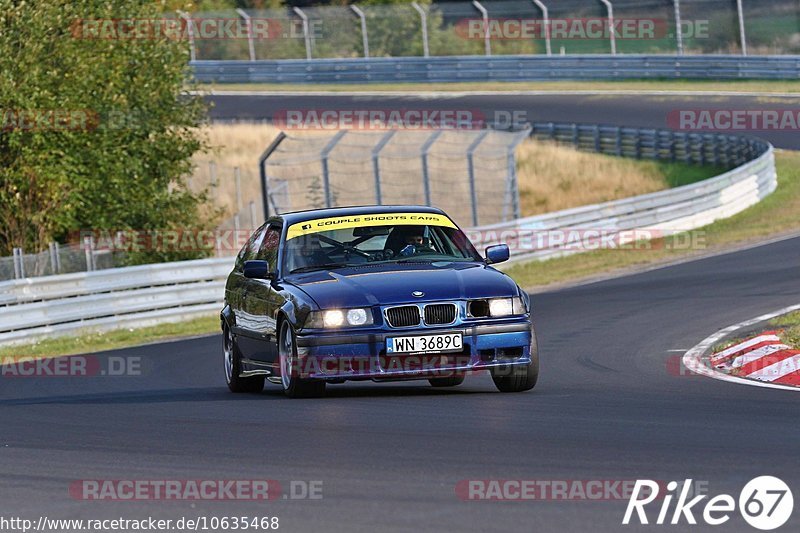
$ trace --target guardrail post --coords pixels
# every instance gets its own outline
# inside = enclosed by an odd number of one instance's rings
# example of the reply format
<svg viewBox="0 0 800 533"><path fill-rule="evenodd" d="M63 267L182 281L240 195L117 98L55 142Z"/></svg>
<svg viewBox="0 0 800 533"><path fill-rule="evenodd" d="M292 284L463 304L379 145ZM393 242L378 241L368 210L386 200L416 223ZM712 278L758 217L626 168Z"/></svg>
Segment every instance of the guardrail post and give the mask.
<svg viewBox="0 0 800 533"><path fill-rule="evenodd" d="M359 17L360 21L362 36L362 44L364 52L364 57L369 59L369 53L368 34L367 29L366 18L364 12L354 4L351 4L350 7L353 12Z"/></svg>
<svg viewBox="0 0 800 533"><path fill-rule="evenodd" d="M442 130L436 130L431 135L423 144L420 151L422 170L423 186L425 202L425 205L432 206L431 195L428 162L428 155L431 148L435 141L443 134Z"/></svg>
<svg viewBox="0 0 800 533"><path fill-rule="evenodd" d="M424 57L429 57L429 44L428 40L427 19L427 14L421 6L416 1L412 3L413 8L419 13L421 20L421 25L423 45L423 49Z"/></svg>
<svg viewBox="0 0 800 533"><path fill-rule="evenodd" d="M475 8L481 13L483 21L484 31L484 40L485 56L491 56L490 31L488 19L488 12L481 4L478 0L473 0L472 3Z"/></svg>
<svg viewBox="0 0 800 533"><path fill-rule="evenodd" d="M745 19L743 11L743 5L742 0L737 0L737 9L739 28L741 48L741 53L744 57L748 55L747 49L746 36L745 23Z"/></svg>
<svg viewBox="0 0 800 533"><path fill-rule="evenodd" d="M615 156L622 156L622 127L615 127Z"/></svg>
<svg viewBox="0 0 800 533"><path fill-rule="evenodd" d="M265 150L259 158L259 164L261 187L264 218L266 220L270 217L269 204L268 176L267 172L266 165L267 160L278 147L285 138L287 137L285 133L281 131L276 138Z"/></svg>
<svg viewBox="0 0 800 533"><path fill-rule="evenodd" d="M673 0L675 19L676 28L677 50L678 55L684 55L682 32L682 20L681 13L680 0Z"/></svg>
<svg viewBox="0 0 800 533"><path fill-rule="evenodd" d="M196 61L196 52L194 36L193 21L187 13L183 11L177 11L178 15L186 22L187 26L187 33L190 49L190 57L191 61Z"/></svg>
<svg viewBox="0 0 800 533"><path fill-rule="evenodd" d="M607 7L608 21L608 25L610 37L611 53L612 55L616 55L616 40L614 24L614 19L613 6L610 0L599 0Z"/></svg>
<svg viewBox="0 0 800 533"><path fill-rule="evenodd" d="M256 60L254 44L254 40L252 30L252 24L251 17L242 9L237 7L236 11L244 20L246 25L247 31L247 37L249 52L249 56L251 62Z"/></svg>
<svg viewBox="0 0 800 533"><path fill-rule="evenodd" d="M546 55L552 55L551 42L551 35L549 17L549 13L548 9L545 5L541 0L532 0L535 5L541 10L543 17L543 22L545 37Z"/></svg>
<svg viewBox="0 0 800 533"><path fill-rule="evenodd" d="M382 205L382 200L381 179L380 172L379 155L381 151L394 135L397 130L389 130L380 140L372 150L372 160L375 185L376 201L377 205Z"/></svg>
<svg viewBox="0 0 800 533"><path fill-rule="evenodd" d="M332 207L333 202L330 184L329 169L328 161L329 155L336 145L347 132L349 130L341 130L336 133L332 139L323 149L320 155L321 157L322 173L324 193L325 203L327 208Z"/></svg>
<svg viewBox="0 0 800 533"><path fill-rule="evenodd" d="M311 46L311 42L309 30L308 16L298 7L293 7L293 11L300 17L302 22L303 30L306 52L306 60L312 60Z"/></svg>
<svg viewBox="0 0 800 533"><path fill-rule="evenodd" d="M471 200L472 222L474 227L478 226L478 201L475 181L474 160L474 153L480 144L490 132L490 130L483 130L478 136L469 146L467 150L468 168L468 172L470 191Z"/></svg>

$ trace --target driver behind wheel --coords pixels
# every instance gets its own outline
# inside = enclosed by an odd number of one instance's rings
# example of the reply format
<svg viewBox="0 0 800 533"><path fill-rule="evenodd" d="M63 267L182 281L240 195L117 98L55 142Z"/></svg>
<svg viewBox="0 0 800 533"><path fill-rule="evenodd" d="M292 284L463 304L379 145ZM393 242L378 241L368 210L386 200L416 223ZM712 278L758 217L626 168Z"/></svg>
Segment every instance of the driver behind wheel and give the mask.
<svg viewBox="0 0 800 533"><path fill-rule="evenodd" d="M421 253L434 251L430 244L430 240L426 235L428 231L427 226L397 226L392 231L387 239L385 249L390 250L396 255L406 257Z"/></svg>

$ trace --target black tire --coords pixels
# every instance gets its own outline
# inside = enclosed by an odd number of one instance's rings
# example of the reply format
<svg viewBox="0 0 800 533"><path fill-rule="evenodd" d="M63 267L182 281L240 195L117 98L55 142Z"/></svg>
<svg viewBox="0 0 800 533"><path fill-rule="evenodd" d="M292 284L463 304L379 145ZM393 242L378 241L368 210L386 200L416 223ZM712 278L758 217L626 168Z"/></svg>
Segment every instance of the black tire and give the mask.
<svg viewBox="0 0 800 533"><path fill-rule="evenodd" d="M227 325L223 325L223 349L225 376L227 384L231 392L238 393L257 393L262 391L264 386L264 376L241 377L241 356L232 333Z"/></svg>
<svg viewBox="0 0 800 533"><path fill-rule="evenodd" d="M431 378L428 380L431 386L439 388L440 387L452 387L457 386L463 383L465 379L465 375L462 373L446 377Z"/></svg>
<svg viewBox="0 0 800 533"><path fill-rule="evenodd" d="M534 388L538 380L539 370L539 363L538 346L535 332L532 328L531 351L531 363L527 365L512 365L501 367L491 369L492 378L497 389L502 392L521 392L530 390Z"/></svg>
<svg viewBox="0 0 800 533"><path fill-rule="evenodd" d="M296 336L294 330L288 321L284 321L281 326L278 342L278 349L281 377L281 382L286 396L290 398L307 398L324 396L326 385L325 381L310 379L300 379L292 369L297 358Z"/></svg>

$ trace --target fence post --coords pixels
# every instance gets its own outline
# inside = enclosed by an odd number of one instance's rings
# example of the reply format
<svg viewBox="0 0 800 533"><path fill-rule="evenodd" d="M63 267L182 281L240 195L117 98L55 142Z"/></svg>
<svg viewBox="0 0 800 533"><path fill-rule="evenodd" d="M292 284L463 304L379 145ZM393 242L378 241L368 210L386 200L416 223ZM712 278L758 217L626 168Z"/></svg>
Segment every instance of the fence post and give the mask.
<svg viewBox="0 0 800 533"><path fill-rule="evenodd" d="M419 14L421 19L421 24L423 44L423 52L425 58L429 57L429 47L427 25L427 15L423 8L422 9L416 1L411 4Z"/></svg>
<svg viewBox="0 0 800 533"><path fill-rule="evenodd" d="M60 251L60 245L58 242L54 242L55 254L56 263L55 261L56 274L57 273L61 274L62 270Z"/></svg>
<svg viewBox="0 0 800 533"><path fill-rule="evenodd" d="M442 130L435 130L423 144L420 152L422 168L423 186L425 202L427 206L432 206L431 198L430 181L428 163L428 155L432 146L442 133Z"/></svg>
<svg viewBox="0 0 800 533"><path fill-rule="evenodd" d="M268 179L266 168L266 164L267 160L278 147L285 138L287 137L285 133L281 131L276 138L265 150L259 158L259 165L261 186L263 209L265 222L269 217L269 202Z"/></svg>
<svg viewBox="0 0 800 533"><path fill-rule="evenodd" d="M532 0L535 5L540 9L543 15L543 24L545 33L545 37L546 55L552 55L551 42L551 35L549 17L549 13L548 9L545 5L541 0Z"/></svg>
<svg viewBox="0 0 800 533"><path fill-rule="evenodd" d="M250 227L251 231L255 230L258 226L256 220L256 214L255 203L252 199L249 203Z"/></svg>
<svg viewBox="0 0 800 533"><path fill-rule="evenodd" d="M328 160L330 153L341 139L346 134L348 130L341 130L336 133L332 139L323 149L320 155L321 157L323 185L325 201L325 206L328 208L332 207L333 203L329 172Z"/></svg>
<svg viewBox="0 0 800 533"><path fill-rule="evenodd" d="M51 241L48 245L49 254L51 270L52 274L54 275L58 273L57 264L57 258L56 243Z"/></svg>
<svg viewBox="0 0 800 533"><path fill-rule="evenodd" d="M678 55L683 55L684 53L682 33L682 20L681 13L680 0L673 0L674 8L675 19L676 29L677 47L677 51Z"/></svg>
<svg viewBox="0 0 800 533"><path fill-rule="evenodd" d="M483 19L484 31L484 40L485 56L491 56L490 32L488 18L488 12L481 4L478 0L473 0L472 3L475 8L481 13Z"/></svg>
<svg viewBox="0 0 800 533"><path fill-rule="evenodd" d="M395 134L397 130L392 129L386 133L372 150L372 156L373 170L375 185L376 201L377 205L382 205L382 198L379 156L380 152Z"/></svg>
<svg viewBox="0 0 800 533"><path fill-rule="evenodd" d="M364 52L364 57L369 59L369 48L367 27L365 14L362 10L355 5L351 3L350 7L353 12L359 17L360 21L362 36L362 44Z"/></svg>
<svg viewBox="0 0 800 533"><path fill-rule="evenodd" d="M293 11L301 18L305 43L306 53L306 57L307 61L312 59L311 47L311 43L309 31L308 17L306 15L301 9L297 7L293 7Z"/></svg>
<svg viewBox="0 0 800 533"><path fill-rule="evenodd" d="M94 240L92 236L85 236L83 241L84 247L86 266L86 271L90 272L95 270L94 259Z"/></svg>
<svg viewBox="0 0 800 533"><path fill-rule="evenodd" d="M180 17L186 22L187 26L187 32L190 49L190 57L191 61L196 61L196 53L194 36L193 21L187 13L183 11L177 11Z"/></svg>
<svg viewBox="0 0 800 533"><path fill-rule="evenodd" d="M24 265L23 252L21 248L15 247L12 250L12 258L14 269L14 279L21 279L25 277Z"/></svg>
<svg viewBox="0 0 800 533"><path fill-rule="evenodd" d="M252 29L252 23L251 18L242 8L237 8L236 11L245 21L247 32L247 38L248 42L249 54L250 61L255 61L256 58L255 55L254 41Z"/></svg>
<svg viewBox="0 0 800 533"><path fill-rule="evenodd" d="M507 179L507 192L510 196L510 201L512 209L512 216L515 220L521 218L520 200L518 178L516 170L516 164L515 151L518 145L531 135L532 129L529 125L525 130L521 131L512 141L508 148L507 157L508 174ZM504 205L502 221L506 221L506 206L508 202L505 202Z"/></svg>
<svg viewBox="0 0 800 533"><path fill-rule="evenodd" d="M616 38L614 30L614 21L613 6L610 0L599 0L607 7L608 21L608 26L609 30L610 38L611 51L612 55L616 55Z"/></svg>
<svg viewBox="0 0 800 533"><path fill-rule="evenodd" d="M743 56L748 56L746 39L745 20L743 10L743 5L742 0L737 0L737 9L739 28L741 47L741 52Z"/></svg>
<svg viewBox="0 0 800 533"><path fill-rule="evenodd" d="M473 227L478 227L477 194L475 181L474 162L474 153L480 144L490 132L492 130L483 130L478 136L469 146L467 150L469 184L470 188L472 219Z"/></svg>
<svg viewBox="0 0 800 533"><path fill-rule="evenodd" d="M236 210L241 211L243 207L242 203L241 176L240 169L237 165L234 168L235 188Z"/></svg>

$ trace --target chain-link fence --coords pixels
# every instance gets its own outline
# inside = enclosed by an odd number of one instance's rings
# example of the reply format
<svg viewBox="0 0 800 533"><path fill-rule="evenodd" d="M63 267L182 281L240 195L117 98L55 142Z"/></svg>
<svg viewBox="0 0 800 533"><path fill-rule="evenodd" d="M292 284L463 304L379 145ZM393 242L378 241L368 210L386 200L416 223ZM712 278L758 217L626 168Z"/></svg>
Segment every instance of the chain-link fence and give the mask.
<svg viewBox="0 0 800 533"><path fill-rule="evenodd" d="M612 0L607 3L597 0L485 0L481 2L408 2L384 5L325 6L302 8L198 12L191 15L193 58L200 60L315 59L332 58L474 55L635 53L640 54L706 54L711 53L800 54L800 4L795 0ZM233 18L250 29L235 38L221 38L219 31L201 30L222 26Z"/></svg>
<svg viewBox="0 0 800 533"><path fill-rule="evenodd" d="M19 248L14 248L12 256L6 257L0 257L0 280L5 280L89 271L125 266L124 253L113 251L108 249L98 250L92 239L86 239L80 244L75 243L66 245L55 242L49 243L48 250L37 253L27 253Z"/></svg>
<svg viewBox="0 0 800 533"><path fill-rule="evenodd" d="M471 226L500 222L519 217L519 198L514 149L529 134L529 130L509 132L484 129L480 130L437 130L425 131L393 130L369 132L346 130L320 135L282 134L279 144L264 162L269 212L274 213L350 205L396 204L434 205L448 211L460 225ZM239 215L243 219L249 215L244 212Z"/></svg>

